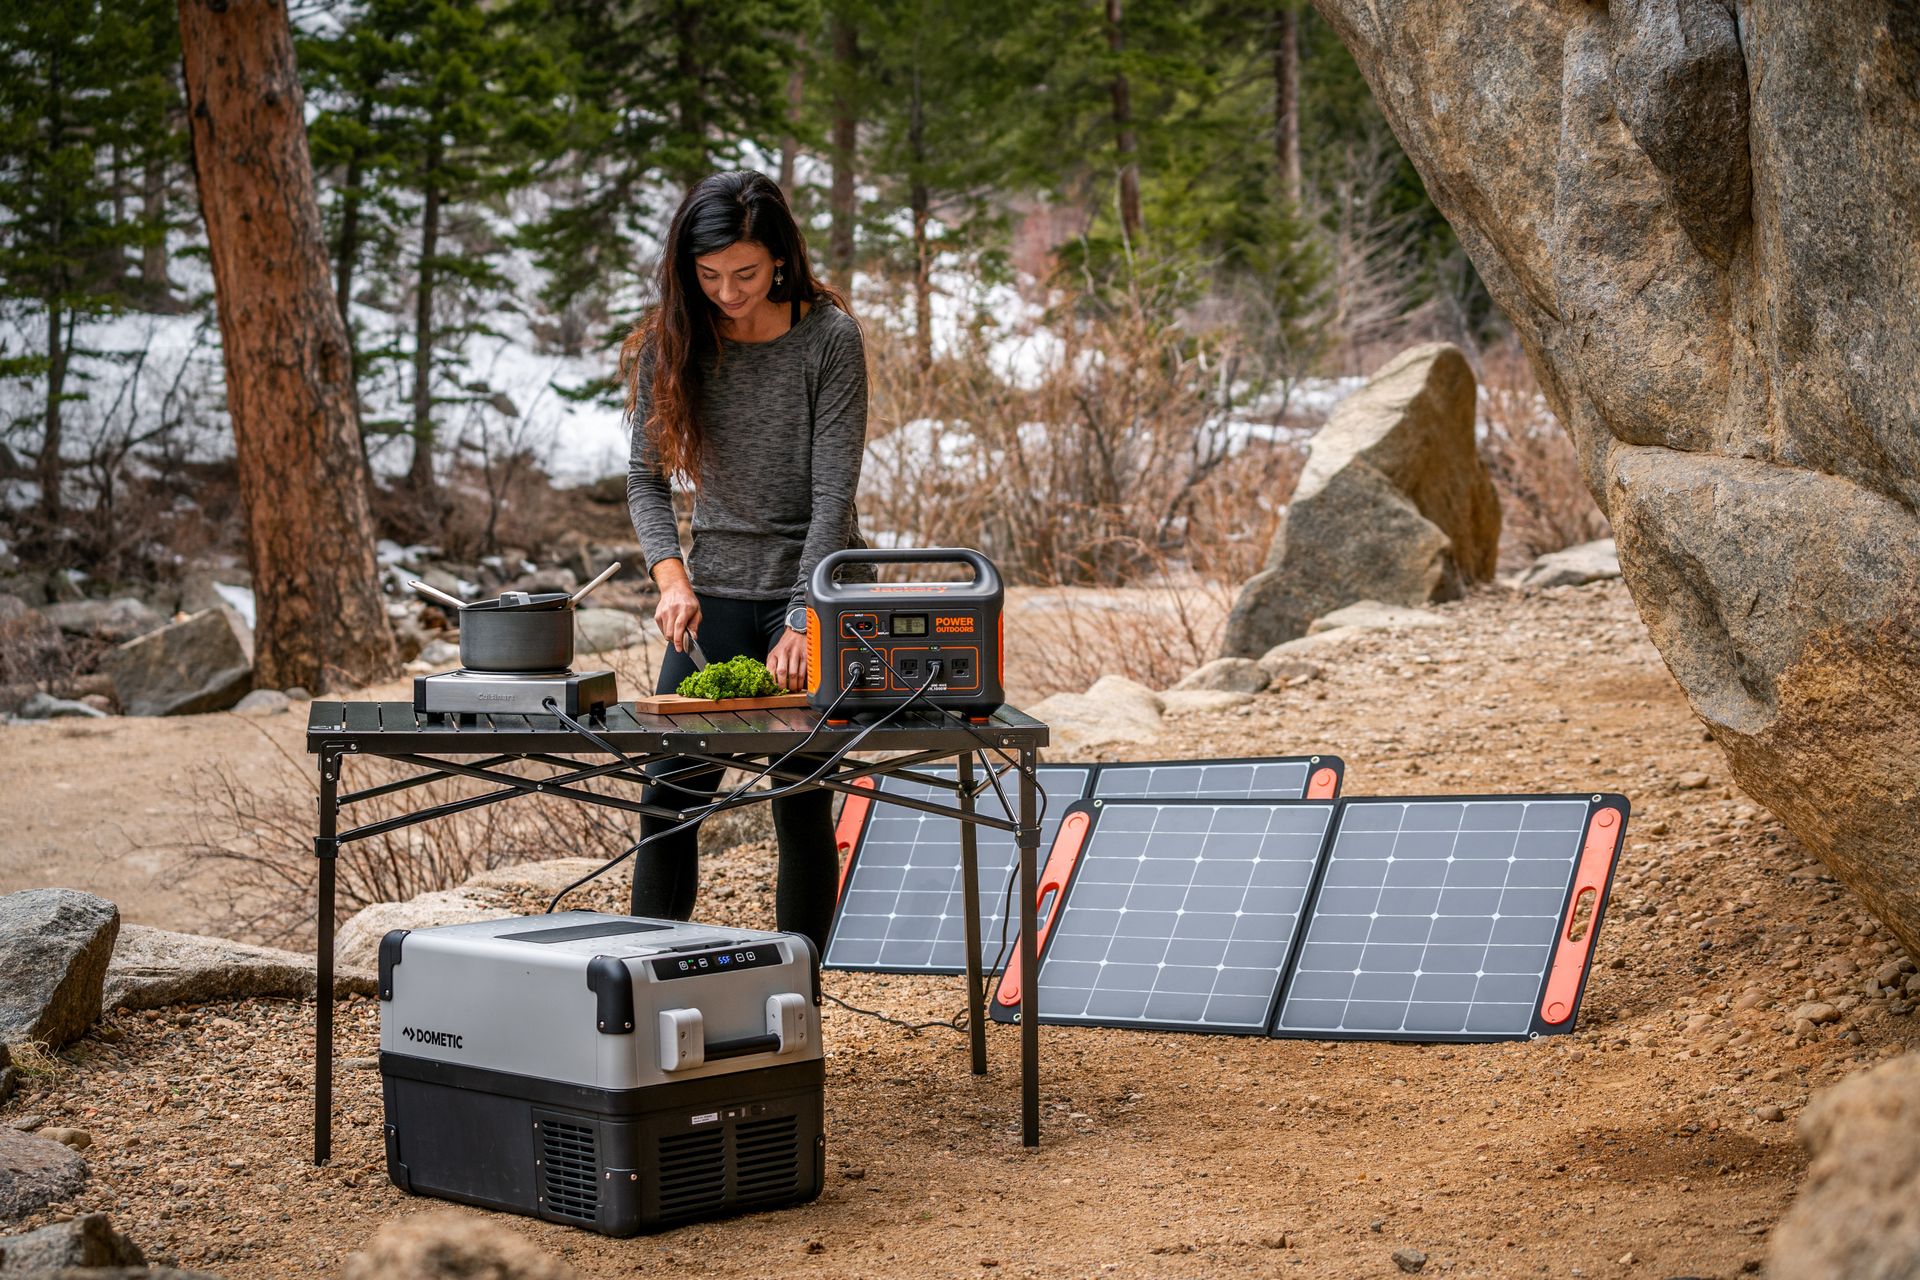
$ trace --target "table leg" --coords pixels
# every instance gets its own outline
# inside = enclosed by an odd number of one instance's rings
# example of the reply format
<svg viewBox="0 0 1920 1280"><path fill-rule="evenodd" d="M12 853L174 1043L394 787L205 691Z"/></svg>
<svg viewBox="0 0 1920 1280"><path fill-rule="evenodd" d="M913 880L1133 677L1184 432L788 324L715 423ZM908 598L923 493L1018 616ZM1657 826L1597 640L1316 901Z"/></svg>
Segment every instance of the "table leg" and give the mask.
<svg viewBox="0 0 1920 1280"><path fill-rule="evenodd" d="M981 947L981 918L976 825L969 819L975 810L973 794L974 773L972 752L960 754L957 761L957 780L960 786L959 805L965 817L960 822L966 957L967 1008L972 1074L983 1075L987 1073L987 1057Z"/></svg>
<svg viewBox="0 0 1920 1280"><path fill-rule="evenodd" d="M337 791L342 755L324 750L320 753L319 830L314 852L319 860L318 883L315 1067L314 1165L323 1165L330 1159L334 996L334 917L336 902L337 818L338 814Z"/></svg>
<svg viewBox="0 0 1920 1280"><path fill-rule="evenodd" d="M1038 763L1036 750L1027 747L1020 752L1019 810L1017 840L1020 869L1020 930L1018 946L1022 982L1020 1032L1023 1145L1033 1147L1039 1144L1039 1059L1038 974L1036 952L1037 923L1036 918L1038 830L1035 775Z"/></svg>

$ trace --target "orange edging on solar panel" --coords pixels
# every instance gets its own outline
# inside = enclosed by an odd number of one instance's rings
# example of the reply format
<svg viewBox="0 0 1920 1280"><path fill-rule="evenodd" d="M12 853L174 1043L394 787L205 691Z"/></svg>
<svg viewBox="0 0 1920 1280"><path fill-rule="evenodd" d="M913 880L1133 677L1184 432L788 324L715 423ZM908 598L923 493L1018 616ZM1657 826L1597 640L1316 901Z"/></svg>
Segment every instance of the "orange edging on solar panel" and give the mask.
<svg viewBox="0 0 1920 1280"><path fill-rule="evenodd" d="M1054 920L1058 917L1065 886L1090 829L1090 816L1082 812L1073 812L1065 818L1055 838L1054 845L1036 888L1036 903L1046 901L1049 890L1054 897L1046 918L1038 924L1033 953L1038 956L1048 937ZM1021 1003L1021 976L1017 948L1007 964L997 990L996 999L1004 1007L1014 1007Z"/></svg>
<svg viewBox="0 0 1920 1280"><path fill-rule="evenodd" d="M1336 797L1339 778L1335 770L1323 767L1313 772L1303 798L1311 800L1331 800Z"/></svg>
<svg viewBox="0 0 1920 1280"><path fill-rule="evenodd" d="M1554 1026L1566 1022L1573 1014L1575 1001L1597 929L1601 899L1622 835L1622 814L1615 808L1601 808L1594 812L1586 835L1565 920L1559 936L1541 1007L1542 1020ZM1583 918L1581 908L1584 898L1590 905Z"/></svg>
<svg viewBox="0 0 1920 1280"><path fill-rule="evenodd" d="M850 853L857 839L873 801L868 797L849 794L846 798L836 827L835 838L840 865L836 901L843 897L846 883L852 864ZM871 777L856 779L852 785L870 791L876 786Z"/></svg>

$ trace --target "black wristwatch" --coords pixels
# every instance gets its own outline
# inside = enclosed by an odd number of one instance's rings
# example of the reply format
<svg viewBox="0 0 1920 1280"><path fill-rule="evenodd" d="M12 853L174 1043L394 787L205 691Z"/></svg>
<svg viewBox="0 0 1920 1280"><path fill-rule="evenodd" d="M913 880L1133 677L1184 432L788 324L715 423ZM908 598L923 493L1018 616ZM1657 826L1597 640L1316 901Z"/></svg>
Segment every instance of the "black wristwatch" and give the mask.
<svg viewBox="0 0 1920 1280"><path fill-rule="evenodd" d="M789 610L785 618L785 623L788 628L803 635L807 632L807 624L808 612L804 606L796 606Z"/></svg>

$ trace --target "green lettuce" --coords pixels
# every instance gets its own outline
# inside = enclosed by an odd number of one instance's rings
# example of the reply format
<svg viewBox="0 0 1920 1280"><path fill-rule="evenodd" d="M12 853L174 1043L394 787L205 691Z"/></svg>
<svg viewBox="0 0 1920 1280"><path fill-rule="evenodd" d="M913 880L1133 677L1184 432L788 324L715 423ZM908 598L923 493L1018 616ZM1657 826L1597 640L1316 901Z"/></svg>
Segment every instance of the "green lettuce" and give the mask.
<svg viewBox="0 0 1920 1280"><path fill-rule="evenodd" d="M681 696L708 699L744 698L774 695L782 692L763 663L746 656L739 656L723 662L715 663L686 677L676 689Z"/></svg>

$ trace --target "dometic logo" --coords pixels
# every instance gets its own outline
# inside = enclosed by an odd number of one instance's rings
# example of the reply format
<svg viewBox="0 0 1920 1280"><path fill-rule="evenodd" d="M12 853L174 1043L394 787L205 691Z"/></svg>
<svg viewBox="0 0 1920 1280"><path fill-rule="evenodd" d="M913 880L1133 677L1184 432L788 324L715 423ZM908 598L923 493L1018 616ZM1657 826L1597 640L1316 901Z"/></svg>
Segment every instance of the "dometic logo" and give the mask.
<svg viewBox="0 0 1920 1280"><path fill-rule="evenodd" d="M403 1038L416 1044L445 1048L463 1049L463 1036L454 1033L443 1031L437 1031L407 1026L402 1029Z"/></svg>
<svg viewBox="0 0 1920 1280"><path fill-rule="evenodd" d="M936 616L935 625L936 632L944 634L963 633L970 633L974 630L973 619L968 616Z"/></svg>

